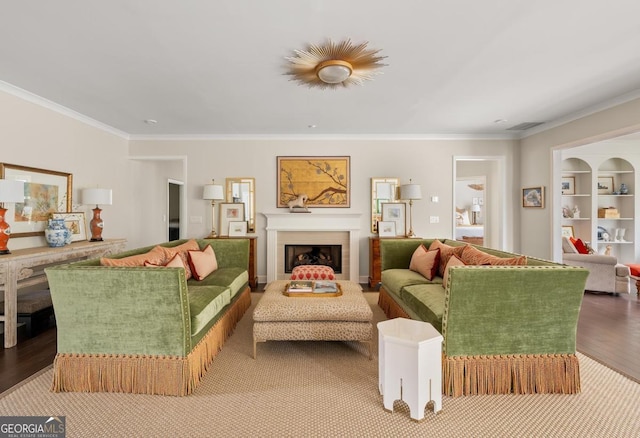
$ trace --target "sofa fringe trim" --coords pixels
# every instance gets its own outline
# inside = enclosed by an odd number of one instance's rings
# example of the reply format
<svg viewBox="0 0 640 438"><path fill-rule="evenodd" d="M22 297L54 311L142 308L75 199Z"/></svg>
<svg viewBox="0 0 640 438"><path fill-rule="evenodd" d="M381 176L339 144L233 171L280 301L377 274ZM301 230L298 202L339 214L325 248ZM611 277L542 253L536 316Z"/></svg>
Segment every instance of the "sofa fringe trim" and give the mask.
<svg viewBox="0 0 640 438"><path fill-rule="evenodd" d="M450 396L506 394L531 394L536 393L575 394L581 392L579 366L579 362L576 354L551 354L547 355L506 355L484 356L464 356L448 357L443 354L443 394Z"/></svg>
<svg viewBox="0 0 640 438"><path fill-rule="evenodd" d="M378 306L382 309L386 316L391 319L400 317L410 319L412 318L390 297L388 293L385 289L381 288L378 297Z"/></svg>
<svg viewBox="0 0 640 438"><path fill-rule="evenodd" d="M54 358L52 392L116 392L127 393L184 396L192 393L229 337L233 332L238 322L251 305L250 289L246 288L226 312L211 328L186 357L172 356L93 354L81 354L59 353Z"/></svg>
<svg viewBox="0 0 640 438"><path fill-rule="evenodd" d="M561 394L577 394L581 389L578 357L574 354L524 355L462 356L448 357L443 354L442 367L443 394L450 396L504 394L560 393ZM381 287L377 303L389 319L400 317L411 318L388 293L385 289Z"/></svg>

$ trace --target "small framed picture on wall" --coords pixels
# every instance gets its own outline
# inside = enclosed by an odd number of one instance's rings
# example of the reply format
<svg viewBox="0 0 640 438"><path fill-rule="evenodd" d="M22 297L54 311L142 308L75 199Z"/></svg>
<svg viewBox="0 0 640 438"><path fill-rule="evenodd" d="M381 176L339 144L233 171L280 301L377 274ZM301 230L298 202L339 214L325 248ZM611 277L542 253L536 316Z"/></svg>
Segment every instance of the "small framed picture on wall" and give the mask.
<svg viewBox="0 0 640 438"><path fill-rule="evenodd" d="M527 208L544 208L544 186L538 186L536 187L522 188L522 207Z"/></svg>

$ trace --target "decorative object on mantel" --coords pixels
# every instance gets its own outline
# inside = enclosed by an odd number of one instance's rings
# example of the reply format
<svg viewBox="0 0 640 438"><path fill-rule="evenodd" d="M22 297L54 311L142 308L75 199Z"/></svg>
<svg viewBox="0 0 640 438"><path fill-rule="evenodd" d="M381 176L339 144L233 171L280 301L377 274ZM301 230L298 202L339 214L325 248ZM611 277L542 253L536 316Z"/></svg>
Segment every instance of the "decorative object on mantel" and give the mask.
<svg viewBox="0 0 640 438"><path fill-rule="evenodd" d="M303 212L307 213L311 212L307 209L306 203L308 200L308 195L302 193L297 197L293 199L288 202L289 211L297 213Z"/></svg>
<svg viewBox="0 0 640 438"><path fill-rule="evenodd" d="M336 43L330 40L325 45L309 45L308 50L294 50L296 56L284 58L290 62L289 71L285 74L293 76L292 80L298 81L299 83L310 87L329 88L347 87L351 85L363 85L364 80L373 80L373 76L382 73L376 69L386 65L379 62L387 56L377 56L378 50L366 49L368 42L357 45L353 45L349 39Z"/></svg>
<svg viewBox="0 0 640 438"><path fill-rule="evenodd" d="M298 198L303 194L308 195L304 206L311 207L329 207L350 208L350 156L323 157L319 156L308 156L295 157L277 156L277 188L278 197L277 208L289 208L289 202Z"/></svg>
<svg viewBox="0 0 640 438"><path fill-rule="evenodd" d="M47 242L50 247L62 247L67 244L71 243L72 235L71 231L66 227L64 219L49 219L48 226L45 230L45 238Z"/></svg>
<svg viewBox="0 0 640 438"><path fill-rule="evenodd" d="M410 222L409 231L406 236L409 237L416 237L412 227L412 209L413 201L422 199L421 190L420 185L412 183L412 179L410 179L410 184L400 185L400 199L405 200L409 200L410 214Z"/></svg>
<svg viewBox="0 0 640 438"><path fill-rule="evenodd" d="M103 241L102 234L104 226L104 222L101 217L101 210L98 205L112 205L112 189L96 188L82 189L82 202L86 205L95 205L93 212L93 217L90 223L90 227L92 235L90 241Z"/></svg>
<svg viewBox="0 0 640 438"><path fill-rule="evenodd" d="M11 227L5 220L5 216L8 210L5 208L5 203L13 203L24 202L24 181L17 181L1 179L0 182L0 255L10 254L10 252L7 245L11 234Z"/></svg>
<svg viewBox="0 0 640 438"><path fill-rule="evenodd" d="M207 238L214 238L218 236L215 230L215 201L220 201L224 200L224 191L222 185L217 185L212 178L212 184L208 184L204 186L203 193L203 200L211 200L212 212L212 229L210 233Z"/></svg>

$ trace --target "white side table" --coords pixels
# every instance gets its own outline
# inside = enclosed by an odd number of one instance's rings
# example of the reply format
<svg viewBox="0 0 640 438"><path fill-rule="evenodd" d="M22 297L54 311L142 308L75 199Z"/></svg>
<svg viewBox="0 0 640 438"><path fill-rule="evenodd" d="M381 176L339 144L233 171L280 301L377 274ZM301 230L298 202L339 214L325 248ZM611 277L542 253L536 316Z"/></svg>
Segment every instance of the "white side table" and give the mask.
<svg viewBox="0 0 640 438"><path fill-rule="evenodd" d="M396 318L377 323L379 334L379 387L385 409L392 412L394 401L400 399L409 405L411 418L418 421L424 419L424 411L428 401L433 401L435 414L442 409L442 367L441 362L443 336L429 323L403 318Z"/></svg>

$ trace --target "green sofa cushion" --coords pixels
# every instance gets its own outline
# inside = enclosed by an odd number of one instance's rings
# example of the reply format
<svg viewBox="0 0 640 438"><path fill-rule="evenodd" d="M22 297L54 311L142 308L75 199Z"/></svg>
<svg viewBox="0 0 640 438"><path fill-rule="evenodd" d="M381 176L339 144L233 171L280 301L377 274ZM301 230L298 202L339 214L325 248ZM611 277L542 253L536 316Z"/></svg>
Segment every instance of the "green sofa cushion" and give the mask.
<svg viewBox="0 0 640 438"><path fill-rule="evenodd" d="M190 289L194 286L218 286L228 288L230 289L230 297L233 297L245 288L248 283L248 272L244 269L236 267L229 267L225 268L220 268L207 276L203 280L199 281L194 278L190 279L187 283Z"/></svg>
<svg viewBox="0 0 640 438"><path fill-rule="evenodd" d="M422 320L431 324L442 334L442 320L445 308L445 291L441 284L417 284L404 287L400 293L401 299L409 305L409 306Z"/></svg>
<svg viewBox="0 0 640 438"><path fill-rule="evenodd" d="M401 292L404 287L419 284L442 284L442 277L434 276L433 280L429 280L420 274L408 269L389 269L381 272L381 280L387 290L393 292L401 297Z"/></svg>
<svg viewBox="0 0 640 438"><path fill-rule="evenodd" d="M206 327L209 322L231 301L231 296L229 288L218 286L211 285L207 286L188 286L189 305L191 317L191 335L193 336Z"/></svg>

